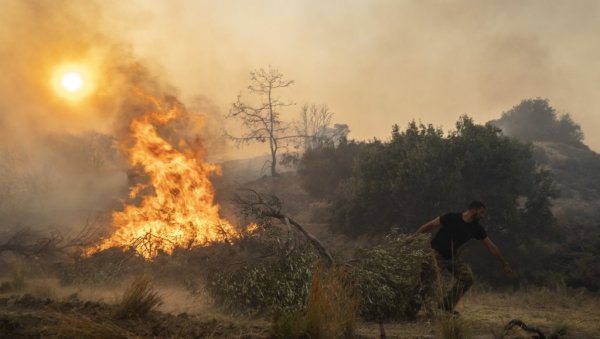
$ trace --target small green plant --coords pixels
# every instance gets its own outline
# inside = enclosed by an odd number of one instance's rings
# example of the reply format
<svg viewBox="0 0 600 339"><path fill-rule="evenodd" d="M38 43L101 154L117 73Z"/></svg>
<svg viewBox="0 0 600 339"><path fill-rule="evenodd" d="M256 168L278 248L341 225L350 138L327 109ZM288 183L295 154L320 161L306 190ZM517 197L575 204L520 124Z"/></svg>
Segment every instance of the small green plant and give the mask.
<svg viewBox="0 0 600 339"><path fill-rule="evenodd" d="M325 268L319 265L313 276L307 306L305 318L307 335L311 338L342 338L351 337L355 326L359 303L352 284L348 280L346 272L339 267Z"/></svg>
<svg viewBox="0 0 600 339"><path fill-rule="evenodd" d="M151 284L150 280L146 277L141 276L134 279L121 298L114 315L114 318L118 319L133 318L142 318L147 316L149 312L155 309L162 304L162 298Z"/></svg>

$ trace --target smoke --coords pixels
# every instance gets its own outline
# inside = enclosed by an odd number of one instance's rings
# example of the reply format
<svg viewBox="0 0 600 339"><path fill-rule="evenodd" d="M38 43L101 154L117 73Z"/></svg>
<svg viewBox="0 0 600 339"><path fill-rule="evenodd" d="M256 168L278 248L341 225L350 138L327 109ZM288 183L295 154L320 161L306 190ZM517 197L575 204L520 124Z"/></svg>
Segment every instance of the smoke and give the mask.
<svg viewBox="0 0 600 339"><path fill-rule="evenodd" d="M600 74L598 39L600 3L596 1L455 1L451 2L378 0L372 1L233 1L223 2L183 1L30 1L6 0L2 2L0 40L0 151L4 160L0 180L0 216L14 209L40 213L36 220L23 217L0 224L62 223L73 210L89 211L102 210L124 196L127 187L128 167L117 149L130 121L140 109L129 95L132 85L142 86L152 93L172 93L192 107L189 119L197 120L199 113L206 114L203 144L213 151L208 157L223 160L229 151L217 140L224 122L219 118L247 85L250 70L273 65L296 84L280 96L298 102L326 103L336 114L335 121L349 124L354 138L388 137L392 125L416 119L450 128L461 114L469 114L479 122L490 121L525 98L548 97L560 114L566 110L581 127L592 150L600 148L600 135L593 132L598 126L600 102L595 92ZM73 62L85 63L95 74L95 91L81 103L67 102L57 94L50 81L56 66ZM94 153L73 151L84 145L100 148L108 156L101 166L88 168L90 161L65 160ZM165 136L193 139L199 130L188 127L182 131L164 130ZM266 150L260 145L254 150L243 149L234 156L246 157ZM293 120L300 109L298 105L281 114L285 120ZM44 218L51 212L60 217ZM167 83L177 84L178 92Z"/></svg>
<svg viewBox="0 0 600 339"><path fill-rule="evenodd" d="M140 53L165 65L165 73L180 85L184 96L193 95L189 90L202 92L214 100L219 107L228 107L248 84L248 74L251 70L269 65L276 67L289 79L295 80L295 85L283 96L301 104L305 102L326 103L336 114L336 121L349 124L354 138L388 137L393 123L403 125L414 118L450 129L462 114L468 114L481 123L498 117L525 98L547 97L560 112L571 112L573 119L581 124L589 145L600 150L600 135L593 132L599 125L600 100L596 94L600 50L596 36L600 29L600 1L478 1L474 0L446 1L404 1L384 0L362 1L241 1L220 2L189 1L166 1L140 2L152 15L152 23L145 28L131 33L136 48ZM301 109L297 106L285 112L283 117L289 119Z"/></svg>
<svg viewBox="0 0 600 339"><path fill-rule="evenodd" d="M167 99L185 110L176 97L177 91L149 69L146 62L135 57L130 43L116 38L121 30L134 29L145 13L125 7L106 6L102 1L26 1L4 0L0 19L6 29L0 31L0 72L4 75L0 79L0 230L25 227L38 228L51 225L60 229L80 228L91 218L95 218L119 207L122 200L126 199L131 173L123 148L127 146L129 123L151 107L137 99L134 92L138 90ZM88 86L93 86L93 90L83 100L71 101L60 96L51 80L57 68L66 64L79 64L87 73ZM198 115L184 114L180 120L161 128L160 132L176 146L179 139L198 140L202 117Z"/></svg>

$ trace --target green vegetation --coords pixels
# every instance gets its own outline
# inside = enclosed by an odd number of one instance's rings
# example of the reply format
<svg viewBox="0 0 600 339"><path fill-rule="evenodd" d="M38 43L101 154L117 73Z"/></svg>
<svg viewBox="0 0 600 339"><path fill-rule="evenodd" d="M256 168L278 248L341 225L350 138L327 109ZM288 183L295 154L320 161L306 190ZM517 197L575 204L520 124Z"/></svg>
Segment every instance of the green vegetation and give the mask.
<svg viewBox="0 0 600 339"><path fill-rule="evenodd" d="M310 281L316 260L316 254L307 247L292 251L282 248L276 249L276 252L261 260L244 264L231 271L215 270L210 275L208 288L218 304L228 310L236 312L245 312L263 314L274 314L282 312L292 312L304 309L310 286Z"/></svg>
<svg viewBox="0 0 600 339"><path fill-rule="evenodd" d="M357 256L357 261L350 273L351 278L354 282L361 298L360 314L364 319L377 321L407 319L415 319L418 312L426 304L426 297L430 297L433 281L422 280L421 273L424 267L430 263L431 258L428 243L428 237L422 236L410 242L405 235L393 234L386 238L384 243L361 253Z"/></svg>
<svg viewBox="0 0 600 339"><path fill-rule="evenodd" d="M588 149L582 142L584 137L580 126L573 121L569 114L558 116L556 110L550 106L548 99L536 98L538 99L527 99L502 114L502 118L489 122L498 127L507 135L526 142L543 141L557 142L582 148Z"/></svg>
<svg viewBox="0 0 600 339"><path fill-rule="evenodd" d="M597 258L592 241L594 232L585 232L584 241L572 237L571 230L580 235L583 230L574 230L560 224L553 214L552 203L559 195L555 173L542 166L535 146L504 135L500 129L491 124L483 125L476 124L468 117L462 117L457 123L455 129L446 134L430 125L410 123L404 131L394 125L390 141L346 142L307 151L300 162L298 172L303 186L312 197L327 203L328 208L317 211L323 217L318 221L330 223L331 230L353 236L368 234L385 234L394 229L404 232L412 232L422 223L445 212L462 210L471 199L483 200L488 207L488 216L483 223L492 238L515 265L521 282L539 285L552 285L557 282L556 273L567 278L569 285L596 289L597 273L589 263ZM495 285L506 282L497 268L489 263L491 259L484 249L473 245L465 249L465 254L480 277ZM524 105L505 116L514 118L526 111L523 107L548 108L545 112L557 121L546 101L526 101ZM577 242L585 245L585 249L576 246ZM570 126L574 136L577 126ZM562 256L565 252L574 254L566 257ZM573 181L588 180L576 177ZM588 182L587 187L597 187ZM585 179L591 176L582 174ZM574 215L583 215L574 211Z"/></svg>
<svg viewBox="0 0 600 339"><path fill-rule="evenodd" d="M433 127L412 123L402 132L397 125L393 128L391 141L385 142L376 140L368 143L356 144L352 143L306 153L301 162L299 173L306 187L318 187L322 190L309 189L309 193L318 198L326 198L331 203L330 216L334 229L350 235L358 235L368 233L388 233L394 226L403 231L410 231L426 220L445 211L462 209L468 201L476 198L487 202L490 215L489 224L498 231L508 229L514 233L531 232L535 229L550 230L554 225L550 207L550 199L556 197L557 193L547 172L539 168L533 158L531 147L504 136L499 129L490 125L477 125L467 116L457 122L456 129L445 138L442 131ZM338 174L336 165L352 170L350 174L341 175L336 187L331 187L335 180L329 180L330 185L321 185L322 178ZM312 173L322 173L318 177Z"/></svg>

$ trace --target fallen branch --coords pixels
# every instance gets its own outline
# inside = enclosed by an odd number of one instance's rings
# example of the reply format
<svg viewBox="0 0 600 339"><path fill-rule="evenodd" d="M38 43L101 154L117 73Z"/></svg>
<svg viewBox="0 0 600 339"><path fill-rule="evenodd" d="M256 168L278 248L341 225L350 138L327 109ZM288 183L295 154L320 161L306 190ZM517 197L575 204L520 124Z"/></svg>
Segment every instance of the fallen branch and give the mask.
<svg viewBox="0 0 600 339"><path fill-rule="evenodd" d="M297 230L304 235L318 252L322 256L327 259L329 264L333 264L334 262L333 258L327 248L313 235L309 232L299 223L287 215L281 212L282 205L279 199L274 196L266 196L251 189L239 189L238 192L243 192L246 194L236 194L234 200L242 210L242 213L248 216L252 216L259 219L270 218L277 219L285 225L289 227L291 225Z"/></svg>

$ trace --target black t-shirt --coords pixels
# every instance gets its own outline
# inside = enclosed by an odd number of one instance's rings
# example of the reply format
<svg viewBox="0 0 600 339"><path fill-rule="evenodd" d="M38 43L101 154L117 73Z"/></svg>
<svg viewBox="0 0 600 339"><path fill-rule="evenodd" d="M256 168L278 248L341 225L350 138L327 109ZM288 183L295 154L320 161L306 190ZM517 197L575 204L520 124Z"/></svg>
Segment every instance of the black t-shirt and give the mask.
<svg viewBox="0 0 600 339"><path fill-rule="evenodd" d="M487 237L487 233L477 221L466 223L462 217L462 213L448 213L440 217L440 221L442 226L440 230L436 233L431 242L432 248L439 252L444 258L449 259L456 253L459 247L472 238L479 240L483 240Z"/></svg>

